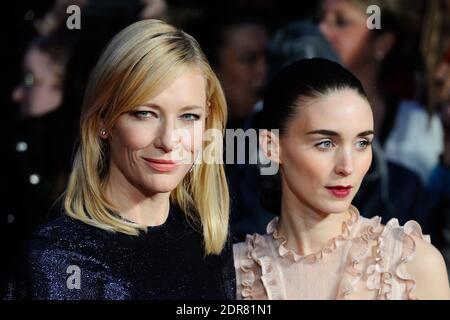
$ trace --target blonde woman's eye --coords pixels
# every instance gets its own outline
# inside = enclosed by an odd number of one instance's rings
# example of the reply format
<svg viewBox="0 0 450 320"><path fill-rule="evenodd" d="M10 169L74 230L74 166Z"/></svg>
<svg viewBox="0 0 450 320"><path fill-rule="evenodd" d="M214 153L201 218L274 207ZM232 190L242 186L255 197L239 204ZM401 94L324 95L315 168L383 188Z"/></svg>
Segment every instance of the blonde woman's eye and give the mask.
<svg viewBox="0 0 450 320"><path fill-rule="evenodd" d="M335 146L331 140L325 140L320 142L315 145L318 149L323 150L329 150Z"/></svg>
<svg viewBox="0 0 450 320"><path fill-rule="evenodd" d="M139 119L146 119L152 117L156 117L156 114L154 112L150 111L138 110L139 111L134 111L130 113L135 117Z"/></svg>
<svg viewBox="0 0 450 320"><path fill-rule="evenodd" d="M189 113L188 114L184 114L181 116L182 120L190 121L194 121L200 119L200 115Z"/></svg>

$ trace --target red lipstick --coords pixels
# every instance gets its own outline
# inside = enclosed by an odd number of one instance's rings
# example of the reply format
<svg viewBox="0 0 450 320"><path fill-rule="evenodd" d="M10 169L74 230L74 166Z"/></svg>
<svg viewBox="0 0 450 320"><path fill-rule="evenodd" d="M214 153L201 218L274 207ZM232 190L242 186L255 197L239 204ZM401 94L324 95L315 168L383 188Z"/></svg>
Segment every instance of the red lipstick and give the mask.
<svg viewBox="0 0 450 320"><path fill-rule="evenodd" d="M350 194L352 187L353 186L334 186L330 187L326 187L330 192L333 196L340 198L344 198L348 196Z"/></svg>

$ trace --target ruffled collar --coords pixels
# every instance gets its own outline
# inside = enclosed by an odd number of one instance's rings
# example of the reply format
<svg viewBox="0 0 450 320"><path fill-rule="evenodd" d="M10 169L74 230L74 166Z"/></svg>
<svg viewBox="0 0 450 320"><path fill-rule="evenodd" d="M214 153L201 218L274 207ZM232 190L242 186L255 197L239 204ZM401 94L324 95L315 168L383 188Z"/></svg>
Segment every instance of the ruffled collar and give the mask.
<svg viewBox="0 0 450 320"><path fill-rule="evenodd" d="M339 235L332 238L328 241L326 246L317 252L306 255L299 255L293 250L287 248L287 239L278 233L278 227L279 217L276 217L268 223L266 231L268 235L272 235L273 239L277 242L279 255L284 258L288 258L296 262L301 260L309 263L313 263L324 258L324 254L329 254L334 251L337 247L348 239L355 224L359 221L360 217L358 209L352 205L349 208L350 217L342 223L342 233Z"/></svg>

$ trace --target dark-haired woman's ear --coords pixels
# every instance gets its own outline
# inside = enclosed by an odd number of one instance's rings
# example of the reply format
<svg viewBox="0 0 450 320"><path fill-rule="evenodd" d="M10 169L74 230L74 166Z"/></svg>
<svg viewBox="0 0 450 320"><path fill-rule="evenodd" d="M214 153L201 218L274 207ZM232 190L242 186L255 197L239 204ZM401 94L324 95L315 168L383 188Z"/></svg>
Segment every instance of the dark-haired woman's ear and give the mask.
<svg viewBox="0 0 450 320"><path fill-rule="evenodd" d="M273 132L269 130L261 130L260 134L259 135L259 143L260 147L263 151L265 157L270 160L280 164L281 163L280 154L280 146L279 139L278 135Z"/></svg>

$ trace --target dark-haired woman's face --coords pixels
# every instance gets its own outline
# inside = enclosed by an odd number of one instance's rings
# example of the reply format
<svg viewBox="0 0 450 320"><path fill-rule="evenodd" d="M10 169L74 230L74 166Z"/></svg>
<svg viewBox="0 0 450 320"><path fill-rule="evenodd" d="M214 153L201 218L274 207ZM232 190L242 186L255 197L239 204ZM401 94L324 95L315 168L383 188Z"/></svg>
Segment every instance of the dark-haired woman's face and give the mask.
<svg viewBox="0 0 450 320"><path fill-rule="evenodd" d="M297 114L289 121L286 132L280 139L280 158L283 187L283 200L294 201L293 205L300 208L307 207L321 213L340 213L347 210L359 188L363 178L370 166L372 159L371 143L373 138L373 118L370 104L354 90L340 90L325 95L302 104L297 110Z"/></svg>

